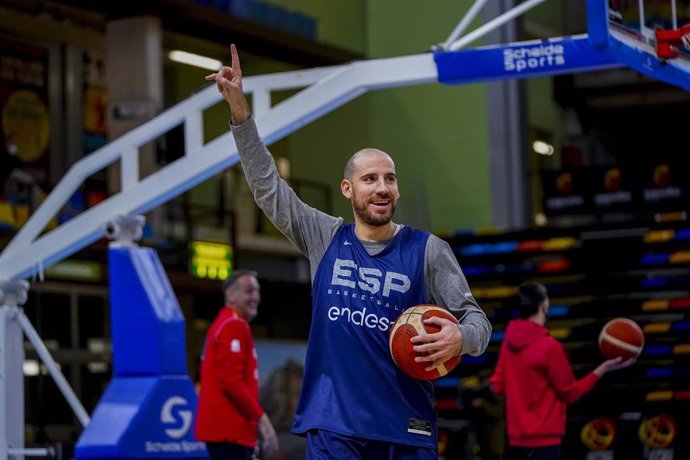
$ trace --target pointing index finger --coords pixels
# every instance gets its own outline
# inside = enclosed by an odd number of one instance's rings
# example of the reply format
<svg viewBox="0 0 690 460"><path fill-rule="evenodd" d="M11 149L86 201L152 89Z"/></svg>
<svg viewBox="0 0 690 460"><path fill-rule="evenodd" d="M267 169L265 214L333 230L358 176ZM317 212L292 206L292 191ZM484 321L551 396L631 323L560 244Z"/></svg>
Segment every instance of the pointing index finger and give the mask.
<svg viewBox="0 0 690 460"><path fill-rule="evenodd" d="M233 70L237 72L241 72L240 60L239 57L235 44L231 44L230 46L231 58L231 65Z"/></svg>

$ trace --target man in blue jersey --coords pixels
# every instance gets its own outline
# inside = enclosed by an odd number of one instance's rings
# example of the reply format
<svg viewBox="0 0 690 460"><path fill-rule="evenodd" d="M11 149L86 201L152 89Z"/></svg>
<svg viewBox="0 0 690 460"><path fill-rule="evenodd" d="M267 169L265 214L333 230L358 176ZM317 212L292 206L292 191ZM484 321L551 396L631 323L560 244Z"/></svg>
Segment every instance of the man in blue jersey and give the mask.
<svg viewBox="0 0 690 460"><path fill-rule="evenodd" d="M391 221L399 196L394 162L385 152L369 148L358 151L347 161L340 191L352 204L355 224L344 224L343 219L331 216L306 205L280 177L270 154L261 140L242 89L242 75L237 50L231 45L231 65L205 78L215 83L231 109L231 125L247 181L257 203L268 217L311 262L313 308L303 382L292 432L307 437L307 459L437 459L437 435L432 382L408 378L393 363L387 346L390 326L404 309L422 303L431 303L447 307L459 320L460 326L446 319L432 318L426 321L440 327L440 332L413 337L415 351L428 353L418 361L426 362L429 370L459 354L481 355L488 343L492 327L473 297L456 259L447 243L435 236Z"/></svg>

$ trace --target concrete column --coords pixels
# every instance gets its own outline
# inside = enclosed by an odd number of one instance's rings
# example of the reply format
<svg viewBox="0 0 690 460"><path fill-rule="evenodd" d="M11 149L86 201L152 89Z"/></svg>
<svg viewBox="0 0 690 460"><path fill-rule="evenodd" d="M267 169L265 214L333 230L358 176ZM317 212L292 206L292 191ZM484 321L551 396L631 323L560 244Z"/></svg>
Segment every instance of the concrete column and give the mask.
<svg viewBox="0 0 690 460"><path fill-rule="evenodd" d="M528 126L526 108L525 86L523 80L505 80L488 83L489 89L488 94L489 158L491 178L492 208L492 221L495 226L507 229L517 229L531 226L531 192L528 173L527 151L528 137ZM518 18L487 35L487 43L507 43L514 42L518 39L519 22ZM498 0L487 3L484 10L486 20L494 18L517 4L517 0Z"/></svg>
<svg viewBox="0 0 690 460"><path fill-rule="evenodd" d="M163 61L162 28L160 19L152 16L142 16L109 21L106 25L106 80L108 91L108 121L110 141L131 130L159 113L163 108ZM157 169L156 145L147 145L141 149L139 166L140 178L146 177ZM108 170L108 186L110 193L115 193L121 189L119 165ZM156 211L146 219L152 225L154 232L161 227L156 216Z"/></svg>

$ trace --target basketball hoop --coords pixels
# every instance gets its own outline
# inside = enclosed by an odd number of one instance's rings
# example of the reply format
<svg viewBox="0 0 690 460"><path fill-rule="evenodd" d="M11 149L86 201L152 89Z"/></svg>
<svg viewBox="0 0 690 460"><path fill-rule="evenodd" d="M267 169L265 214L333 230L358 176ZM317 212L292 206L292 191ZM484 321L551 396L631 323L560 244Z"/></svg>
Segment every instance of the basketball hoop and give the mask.
<svg viewBox="0 0 690 460"><path fill-rule="evenodd" d="M685 50L690 50L690 24L686 24L679 29L668 29L670 30L659 29L655 30L656 42L656 53L658 58L662 60L670 59L674 59L679 56L679 52L678 48L682 46Z"/></svg>

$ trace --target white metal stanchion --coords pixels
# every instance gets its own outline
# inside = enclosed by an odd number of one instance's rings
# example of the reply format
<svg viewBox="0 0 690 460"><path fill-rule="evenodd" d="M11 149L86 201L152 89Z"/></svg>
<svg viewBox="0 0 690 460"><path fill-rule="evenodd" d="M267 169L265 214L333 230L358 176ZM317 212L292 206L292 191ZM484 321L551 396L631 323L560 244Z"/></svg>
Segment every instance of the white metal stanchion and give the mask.
<svg viewBox="0 0 690 460"><path fill-rule="evenodd" d="M0 460L7 460L11 454L13 459L23 460L23 455L9 453L24 450L24 391L23 372L24 352L22 331L19 320L19 306L26 302L29 283L21 279L20 281L0 281Z"/></svg>

